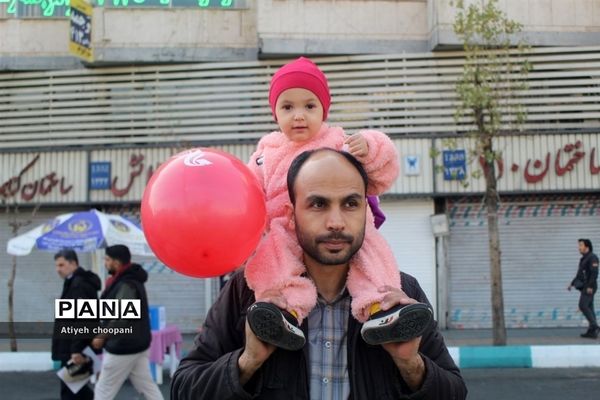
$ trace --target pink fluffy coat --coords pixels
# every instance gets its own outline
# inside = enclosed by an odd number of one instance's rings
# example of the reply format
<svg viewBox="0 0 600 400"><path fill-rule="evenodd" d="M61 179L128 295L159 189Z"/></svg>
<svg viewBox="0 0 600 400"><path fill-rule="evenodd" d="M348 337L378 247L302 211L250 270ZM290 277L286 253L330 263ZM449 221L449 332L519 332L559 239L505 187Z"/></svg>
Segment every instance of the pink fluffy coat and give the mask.
<svg viewBox="0 0 600 400"><path fill-rule="evenodd" d="M245 272L246 281L255 294L257 301L265 298L265 293L270 290L279 290L287 300L289 309L297 311L300 323L316 304L317 293L313 282L303 275L306 271L302 258L302 252L287 216L285 205L290 202L287 190L287 173L293 159L304 151L325 147L341 150L347 137L342 128L323 125L315 138L309 142L298 143L288 140L282 132L272 132L261 139L248 165L255 172L265 191L267 210L267 233L260 242L254 254L246 263ZM372 214L368 212L364 244L351 261L347 282L347 287L352 297L352 313L361 323L368 319L370 305L383 299L383 294L378 292L379 286L388 285L400 288L400 279L396 262L390 247L374 225ZM368 155L360 159L369 177L368 195L379 195L389 189L398 175L399 168L397 152L393 143L384 133L372 130L363 130L369 149Z"/></svg>

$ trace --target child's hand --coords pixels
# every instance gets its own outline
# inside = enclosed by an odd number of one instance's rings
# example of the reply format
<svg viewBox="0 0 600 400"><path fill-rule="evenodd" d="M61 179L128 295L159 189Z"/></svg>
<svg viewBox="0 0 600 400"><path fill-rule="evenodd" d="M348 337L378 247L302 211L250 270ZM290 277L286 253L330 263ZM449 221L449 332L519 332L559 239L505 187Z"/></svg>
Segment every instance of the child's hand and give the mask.
<svg viewBox="0 0 600 400"><path fill-rule="evenodd" d="M369 150L367 141L365 137L360 133L356 133L348 137L345 141L345 143L348 147L348 152L354 156L358 158L367 156Z"/></svg>

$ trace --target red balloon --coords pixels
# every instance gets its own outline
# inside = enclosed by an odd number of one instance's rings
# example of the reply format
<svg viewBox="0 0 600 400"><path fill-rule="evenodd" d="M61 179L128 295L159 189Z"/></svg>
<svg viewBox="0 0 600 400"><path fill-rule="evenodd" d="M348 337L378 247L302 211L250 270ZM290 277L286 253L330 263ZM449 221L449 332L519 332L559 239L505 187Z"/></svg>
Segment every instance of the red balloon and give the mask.
<svg viewBox="0 0 600 400"><path fill-rule="evenodd" d="M142 227L149 245L157 257L170 268L182 274L197 277L216 277L232 271L243 264L256 248L266 225L266 208L263 190L253 173L243 162L226 152L207 148L199 148L179 153L160 166L152 176L145 189L141 205Z"/></svg>

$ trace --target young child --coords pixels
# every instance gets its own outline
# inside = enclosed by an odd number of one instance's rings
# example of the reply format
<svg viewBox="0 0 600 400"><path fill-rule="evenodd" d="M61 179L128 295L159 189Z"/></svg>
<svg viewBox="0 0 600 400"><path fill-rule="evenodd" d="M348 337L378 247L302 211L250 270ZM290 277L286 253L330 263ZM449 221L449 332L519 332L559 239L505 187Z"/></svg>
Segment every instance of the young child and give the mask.
<svg viewBox="0 0 600 400"><path fill-rule="evenodd" d="M321 70L309 59L301 57L279 69L272 77L269 94L269 103L280 130L262 137L249 163L265 190L267 210L267 233L246 265L245 276L249 287L254 291L257 302L249 308L247 317L250 327L259 339L285 349L296 350L304 347L305 337L299 326L316 304L317 298L316 288L306 273L302 258L302 251L286 212L286 204L290 202L286 179L288 170L293 159L303 151L326 147L348 151L363 164L369 177L368 195L376 196L389 189L397 177L399 169L397 153L394 144L384 133L373 130L363 130L348 137L340 127L330 127L325 122L331 101L327 80ZM364 324L361 333L367 343L376 344L409 340L422 334L433 319L430 306L420 303L406 306L398 306L384 312L378 307L385 294L377 290L386 284L400 289L400 275L392 252L386 241L376 229L372 213L368 213L363 246L350 261L347 287L352 298L352 315ZM273 290L282 294L288 303L288 310L281 310L272 304L262 301Z"/></svg>

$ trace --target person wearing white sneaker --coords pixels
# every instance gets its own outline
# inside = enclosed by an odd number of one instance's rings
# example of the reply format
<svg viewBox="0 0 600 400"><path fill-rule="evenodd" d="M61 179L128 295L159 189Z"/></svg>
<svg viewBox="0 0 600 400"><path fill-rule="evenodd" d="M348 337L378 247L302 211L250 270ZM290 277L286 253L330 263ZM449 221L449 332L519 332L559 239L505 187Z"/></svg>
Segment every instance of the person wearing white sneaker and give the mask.
<svg viewBox="0 0 600 400"><path fill-rule="evenodd" d="M302 249L307 275L317 289L319 300L299 328L307 344L297 350L278 347L257 335L254 331L276 338L289 326L278 311L287 309L286 298L276 291L270 292L260 300L274 306L270 309L257 302L244 277L243 269L235 272L209 311L202 330L195 341L195 347L181 362L171 382L171 399L256 399L260 400L317 399L385 399L460 400L466 399L467 389L459 370L451 357L435 322L410 331L419 332L419 336L400 342L369 345L361 336L361 323L350 313L351 296L346 284L352 256L361 248L364 236L367 210L366 190L368 179L363 167L352 155L332 149L318 149L300 154L292 163L288 173L288 189L291 202L288 206L290 225L295 231ZM383 296L380 307L392 321L403 319L416 326L420 322L414 316L429 311L428 300L414 277L401 272L402 289L385 286L379 288ZM255 328L250 327L249 318L258 308L266 312L254 322ZM425 309L420 306L417 314L410 306L425 303Z"/></svg>
<svg viewBox="0 0 600 400"><path fill-rule="evenodd" d="M141 265L131 262L131 254L129 248L124 245L117 244L105 248L105 267L110 276L105 283L105 288L101 295L101 299L134 299L140 301L141 318L128 320L111 319L103 321L103 327L121 327L125 321L133 330L132 334L98 335L92 340L92 347L98 350L103 349L102 367L99 378L95 386L94 395L94 400L114 400L125 380L129 379L136 390L147 400L164 400L157 385L153 380L150 372L149 351L152 336L151 335L147 296L145 286L148 275Z"/></svg>

